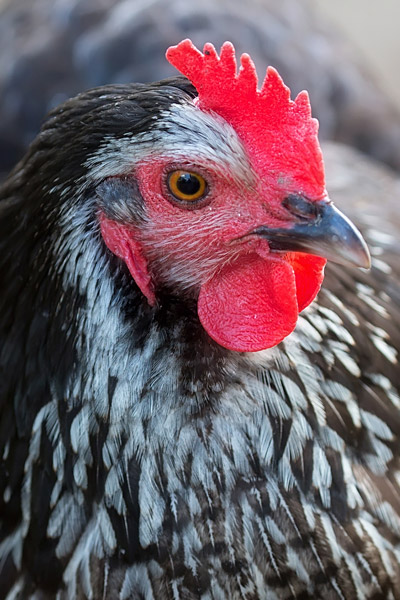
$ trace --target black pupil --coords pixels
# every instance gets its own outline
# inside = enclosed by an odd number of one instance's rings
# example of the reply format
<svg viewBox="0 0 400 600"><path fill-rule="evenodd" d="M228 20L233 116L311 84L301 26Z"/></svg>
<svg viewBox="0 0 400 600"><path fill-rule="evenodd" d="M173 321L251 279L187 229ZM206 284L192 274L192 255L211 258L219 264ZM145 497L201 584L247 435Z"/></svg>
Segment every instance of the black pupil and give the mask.
<svg viewBox="0 0 400 600"><path fill-rule="evenodd" d="M178 189L181 193L189 196L194 195L200 190L200 182L198 178L194 175L189 173L184 173L179 176L176 184Z"/></svg>

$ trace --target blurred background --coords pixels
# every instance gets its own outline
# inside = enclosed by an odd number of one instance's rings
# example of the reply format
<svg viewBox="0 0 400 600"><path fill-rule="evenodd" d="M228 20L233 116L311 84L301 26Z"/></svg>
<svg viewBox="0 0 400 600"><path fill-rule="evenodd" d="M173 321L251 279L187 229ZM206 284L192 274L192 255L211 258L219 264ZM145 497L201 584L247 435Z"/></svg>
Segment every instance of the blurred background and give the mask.
<svg viewBox="0 0 400 600"><path fill-rule="evenodd" d="M324 0L312 0L312 8L329 24L334 27L352 44L354 49L364 61L376 81L386 92L396 106L400 109L400 37L399 33L400 15L400 0L385 0L367 3L363 0L335 0L335 2L328 2Z"/></svg>
<svg viewBox="0 0 400 600"><path fill-rule="evenodd" d="M274 65L295 94L302 89L309 89L314 115L319 118L321 138L347 143L400 170L400 37L397 32L400 21L400 0L384 0L366 5L364 0L288 0L206 0L191 2L181 0L0 0L0 174L5 175L22 155L37 132L46 113L59 103L85 89L107 83L154 80L170 76L175 72L164 58L165 48L189 36L200 48L207 40L219 47L227 38L233 42L238 54L245 51L251 53L261 78L268 63Z"/></svg>

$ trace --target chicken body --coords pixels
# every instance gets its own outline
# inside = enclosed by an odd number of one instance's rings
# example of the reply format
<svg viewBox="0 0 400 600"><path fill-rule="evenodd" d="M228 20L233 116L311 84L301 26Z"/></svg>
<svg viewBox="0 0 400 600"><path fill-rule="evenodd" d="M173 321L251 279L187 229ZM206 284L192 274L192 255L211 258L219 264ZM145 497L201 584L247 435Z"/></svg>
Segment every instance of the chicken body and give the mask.
<svg viewBox="0 0 400 600"><path fill-rule="evenodd" d="M207 252L199 263L188 241L202 239L201 225L194 212L185 212L188 232L171 220L154 224L158 211L149 209L142 164L150 178L173 148L188 165L205 151L215 174L231 169L226 185L240 189L234 140L221 136L221 121L209 122L206 136L192 135L179 111L193 110L194 89L183 78L150 85L115 86L89 92L55 110L26 156L3 185L0 219L1 333L0 476L1 487L0 596L8 598L178 599L400 598L400 407L397 357L400 292L396 240L382 217L384 198L362 204L361 224L373 246L383 246L385 255L376 257L371 274L331 264L318 299L300 316L297 329L278 346L256 353L233 352L212 341L200 323L195 306L203 270L212 268ZM157 302L152 305L133 280L127 266L106 247L99 226L99 213L116 222L128 221L138 231L152 281L156 282ZM174 130L159 126L173 121ZM218 246L218 260L225 260Z"/></svg>

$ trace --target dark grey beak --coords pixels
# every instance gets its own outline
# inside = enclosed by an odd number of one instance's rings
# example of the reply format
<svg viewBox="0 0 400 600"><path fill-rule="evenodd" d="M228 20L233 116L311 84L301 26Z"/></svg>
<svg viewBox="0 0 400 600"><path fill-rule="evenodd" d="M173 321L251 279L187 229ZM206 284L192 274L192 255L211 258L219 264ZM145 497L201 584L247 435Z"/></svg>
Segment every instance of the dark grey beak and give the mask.
<svg viewBox="0 0 400 600"><path fill-rule="evenodd" d="M337 263L345 265L350 265L368 269L371 265L369 250L361 234L348 218L342 213L328 199L312 203L300 196L290 195L283 203L286 209L295 216L296 222L288 228L281 228L277 229L261 226L252 232L268 239L271 250L277 251L296 251L320 256Z"/></svg>

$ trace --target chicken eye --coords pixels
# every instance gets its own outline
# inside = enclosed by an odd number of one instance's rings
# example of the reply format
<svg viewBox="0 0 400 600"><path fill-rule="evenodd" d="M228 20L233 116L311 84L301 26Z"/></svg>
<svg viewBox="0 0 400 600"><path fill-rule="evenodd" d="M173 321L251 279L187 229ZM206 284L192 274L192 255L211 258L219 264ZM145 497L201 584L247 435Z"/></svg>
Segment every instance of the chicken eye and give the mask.
<svg viewBox="0 0 400 600"><path fill-rule="evenodd" d="M205 179L197 173L189 171L177 170L170 173L167 180L167 186L172 195L178 200L191 203L202 198L207 193L207 185Z"/></svg>

